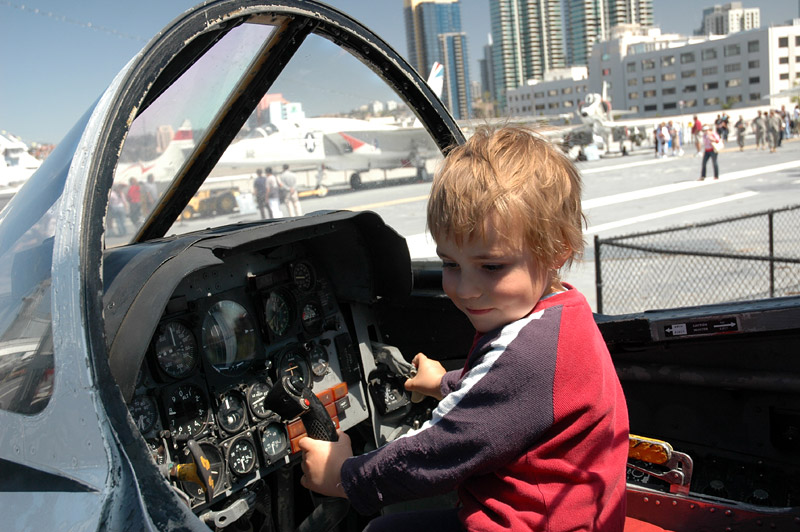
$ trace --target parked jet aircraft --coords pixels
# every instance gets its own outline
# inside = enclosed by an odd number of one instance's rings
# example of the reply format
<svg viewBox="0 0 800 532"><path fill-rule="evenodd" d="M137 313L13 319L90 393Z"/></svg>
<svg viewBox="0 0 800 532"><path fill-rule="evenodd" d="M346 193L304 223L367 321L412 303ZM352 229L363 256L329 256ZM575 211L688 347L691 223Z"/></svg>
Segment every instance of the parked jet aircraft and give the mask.
<svg viewBox="0 0 800 532"><path fill-rule="evenodd" d="M154 37L115 79L0 214L0 499L4 530L333 530L361 530L371 516L358 516L342 499L314 501L300 484L299 437L332 438L335 424L349 435L356 453L367 452L428 420L435 402L413 403L403 387L412 355L420 350L454 368L463 367L474 330L442 293L440 269L411 264L406 242L373 212L319 212L302 217L218 226L183 234L175 223L266 91L299 61L302 68L318 69L337 61L356 61L410 105L440 150L465 139L449 112L409 64L374 33L340 11L310 0L215 0L187 11ZM800 520L798 446L800 424L800 364L794 354L800 331L800 297L596 318L613 357L629 404L630 427L654 438L631 437L626 530L794 530ZM195 135L194 149L167 182L157 204L131 238L113 246L108 198L131 131L155 118L175 124L191 117ZM309 43L320 64L297 54Z"/></svg>
<svg viewBox="0 0 800 532"><path fill-rule="evenodd" d="M361 173L373 169L416 168L418 177L425 180L429 177L425 161L431 158L441 156L439 151L417 119L412 127L407 127L360 119L339 117L314 117L299 119L289 119L256 128L245 138L234 143L225 150L211 176L254 173L256 169L270 167L278 169L287 164L294 168L307 169L325 165L328 169L351 172L350 182L354 189L361 185ZM427 82L437 96L441 95L443 84L443 66L437 62L432 66Z"/></svg>

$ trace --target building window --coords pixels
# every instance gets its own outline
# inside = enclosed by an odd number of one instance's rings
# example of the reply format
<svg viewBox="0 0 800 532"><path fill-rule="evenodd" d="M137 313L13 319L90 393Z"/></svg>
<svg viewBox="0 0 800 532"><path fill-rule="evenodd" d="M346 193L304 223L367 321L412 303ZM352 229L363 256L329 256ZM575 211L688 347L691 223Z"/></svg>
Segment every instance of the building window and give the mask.
<svg viewBox="0 0 800 532"><path fill-rule="evenodd" d="M748 44L748 52L751 53L758 52L759 50L759 41L749 41Z"/></svg>
<svg viewBox="0 0 800 532"><path fill-rule="evenodd" d="M753 60L748 62L748 68L750 69L754 69L759 68L760 64L760 61L758 60Z"/></svg>
<svg viewBox="0 0 800 532"><path fill-rule="evenodd" d="M631 62L626 64L626 71L629 73L635 72L636 70L635 63Z"/></svg>
<svg viewBox="0 0 800 532"><path fill-rule="evenodd" d="M632 92L628 93L628 98L631 99L638 99L639 97L639 93L637 92Z"/></svg>
<svg viewBox="0 0 800 532"><path fill-rule="evenodd" d="M639 107L636 105L632 105L634 106L629 106L629 111L634 112L632 113L636 113L639 111Z"/></svg>
<svg viewBox="0 0 800 532"><path fill-rule="evenodd" d="M796 56L795 59L795 63L800 63L800 56Z"/></svg>
<svg viewBox="0 0 800 532"><path fill-rule="evenodd" d="M567 100L563 102L563 106L566 108L570 108L573 106L573 102L571 100Z"/></svg>
<svg viewBox="0 0 800 532"><path fill-rule="evenodd" d="M779 77L780 80L788 80L789 78L789 74L787 73L781 73Z"/></svg>
<svg viewBox="0 0 800 532"><path fill-rule="evenodd" d="M685 64L692 63L695 61L695 54L692 52L688 52L686 53L682 53L680 56L680 60L681 64Z"/></svg>
<svg viewBox="0 0 800 532"><path fill-rule="evenodd" d="M693 78L696 76L696 71L692 70L693 71L682 71L681 73L681 77L682 79Z"/></svg>
<svg viewBox="0 0 800 532"><path fill-rule="evenodd" d="M536 103L535 108L537 111L541 111L545 109L545 105L543 104L537 104Z"/></svg>
<svg viewBox="0 0 800 532"><path fill-rule="evenodd" d="M643 71L644 70L650 70L655 68L655 61L651 59L646 59L641 61Z"/></svg>
<svg viewBox="0 0 800 532"><path fill-rule="evenodd" d="M563 88L561 92L563 94L570 94L573 92L573 88L571 87L565 87L567 88Z"/></svg>
<svg viewBox="0 0 800 532"><path fill-rule="evenodd" d="M553 97L557 96L558 94L558 90L556 89L551 89L547 91L548 96Z"/></svg>
<svg viewBox="0 0 800 532"><path fill-rule="evenodd" d="M657 111L657 105L653 104L651 105L646 105L644 106L644 110L645 112L652 111Z"/></svg>
<svg viewBox="0 0 800 532"><path fill-rule="evenodd" d="M800 36L795 36L795 46L800 46Z"/></svg>
<svg viewBox="0 0 800 532"><path fill-rule="evenodd" d="M676 88L674 87L669 87L671 88L666 88L662 89L662 95L672 95L676 94Z"/></svg>
<svg viewBox="0 0 800 532"><path fill-rule="evenodd" d="M742 101L742 96L740 95L728 95L726 100L727 104L731 105Z"/></svg>
<svg viewBox="0 0 800 532"><path fill-rule="evenodd" d="M779 57L779 64L788 64L789 62L789 58L787 57Z"/></svg>
<svg viewBox="0 0 800 532"><path fill-rule="evenodd" d="M704 76L715 75L718 73L718 69L717 65L712 67L706 67L702 69L702 73Z"/></svg>
<svg viewBox="0 0 800 532"><path fill-rule="evenodd" d="M551 109L558 109L559 107L559 103L557 102L552 102L548 104L548 108Z"/></svg>
<svg viewBox="0 0 800 532"><path fill-rule="evenodd" d="M761 97L760 93L750 93L749 96L749 100L752 101L758 101L762 98Z"/></svg>
<svg viewBox="0 0 800 532"><path fill-rule="evenodd" d="M741 85L741 80L739 79L729 79L731 80L726 80L725 85L727 87L737 87Z"/></svg>
<svg viewBox="0 0 800 532"><path fill-rule="evenodd" d="M664 110L668 110L675 109L677 106L678 105L674 102L668 102L670 103L665 103L663 104L663 108Z"/></svg>
<svg viewBox="0 0 800 532"><path fill-rule="evenodd" d="M724 56L727 57L740 55L741 51L740 50L740 44L730 44L723 47Z"/></svg>
<svg viewBox="0 0 800 532"><path fill-rule="evenodd" d="M719 84L717 83L719 82L707 82L709 83L704 83L703 87L704 91L714 90L718 89Z"/></svg>
<svg viewBox="0 0 800 532"><path fill-rule="evenodd" d="M638 84L638 79L634 78L627 80L627 86L637 86Z"/></svg>
<svg viewBox="0 0 800 532"><path fill-rule="evenodd" d="M739 63L734 63L732 64L726 64L724 68L725 72L733 72L740 71L741 69L741 64Z"/></svg>
<svg viewBox="0 0 800 532"><path fill-rule="evenodd" d="M687 93L696 92L696 85L688 85L684 87L682 91L683 93Z"/></svg>
<svg viewBox="0 0 800 532"><path fill-rule="evenodd" d="M684 105L684 107L688 108L692 108L697 106L697 100L695 99L691 99L689 100L685 100Z"/></svg>
<svg viewBox="0 0 800 532"><path fill-rule="evenodd" d="M781 48L787 48L788 46L788 37L780 37L778 40L778 46Z"/></svg>
<svg viewBox="0 0 800 532"><path fill-rule="evenodd" d="M675 64L675 57L673 56L665 56L661 58L661 65L662 67L666 67L671 66Z"/></svg>
<svg viewBox="0 0 800 532"><path fill-rule="evenodd" d="M543 98L544 96L544 92L535 92L534 94L534 98L537 99Z"/></svg>
<svg viewBox="0 0 800 532"><path fill-rule="evenodd" d="M719 103L719 98L717 97L709 97L704 99L704 105L708 106L713 105L718 105Z"/></svg>
<svg viewBox="0 0 800 532"><path fill-rule="evenodd" d="M677 74L675 73L664 73L666 74L662 74L662 81L673 81L677 79Z"/></svg>
<svg viewBox="0 0 800 532"><path fill-rule="evenodd" d="M655 76L646 76L642 78L643 82L643 84L650 84L655 83L656 79L655 80Z"/></svg>
<svg viewBox="0 0 800 532"><path fill-rule="evenodd" d="M656 97L657 92L655 91L657 90L647 90L643 92L644 99L645 98L651 98Z"/></svg>
<svg viewBox="0 0 800 532"><path fill-rule="evenodd" d="M707 49L702 51L701 54L701 58L704 60L709 60L716 59L717 55L717 54L716 50L712 48L713 49Z"/></svg>
<svg viewBox="0 0 800 532"><path fill-rule="evenodd" d="M760 83L760 76L749 77L749 84L756 84Z"/></svg>

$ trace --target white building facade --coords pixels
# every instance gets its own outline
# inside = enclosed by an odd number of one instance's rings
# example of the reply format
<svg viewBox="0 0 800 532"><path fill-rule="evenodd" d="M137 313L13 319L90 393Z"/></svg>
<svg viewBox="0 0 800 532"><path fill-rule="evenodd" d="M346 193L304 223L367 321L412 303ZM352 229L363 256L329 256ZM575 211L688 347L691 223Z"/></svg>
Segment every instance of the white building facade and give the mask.
<svg viewBox="0 0 800 532"><path fill-rule="evenodd" d="M664 116L672 114L695 113L764 105L773 106L779 103L771 95L790 88L800 80L800 25L774 27L741 32L722 37L693 38L651 35L649 39L633 38L629 35L599 43L593 48L589 68L589 84L591 92L605 93L613 108L630 111L634 117Z"/></svg>
<svg viewBox="0 0 800 532"><path fill-rule="evenodd" d="M515 117L538 116L553 116L574 113L582 101L589 88L588 71L586 67L573 67L549 72L543 81L530 80L523 86L507 91L507 104L509 115Z"/></svg>

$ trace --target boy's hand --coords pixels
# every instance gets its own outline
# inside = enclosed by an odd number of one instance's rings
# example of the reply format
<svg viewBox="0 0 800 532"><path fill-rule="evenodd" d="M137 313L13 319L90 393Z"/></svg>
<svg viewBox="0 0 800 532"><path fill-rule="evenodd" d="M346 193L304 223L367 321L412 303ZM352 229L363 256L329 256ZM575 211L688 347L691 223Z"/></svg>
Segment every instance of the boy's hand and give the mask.
<svg viewBox="0 0 800 532"><path fill-rule="evenodd" d="M300 481L301 485L315 492L325 495L348 498L341 483L341 468L345 460L353 455L349 436L339 429L338 434L339 438L338 442L329 442L306 437L300 440L298 444L303 453L303 459L301 467L304 474Z"/></svg>
<svg viewBox="0 0 800 532"><path fill-rule="evenodd" d="M413 365L418 369L416 375L405 382L405 388L410 391L415 391L440 400L444 397L441 392L441 380L446 372L442 364L435 360L429 358L422 353L418 353L412 361Z"/></svg>

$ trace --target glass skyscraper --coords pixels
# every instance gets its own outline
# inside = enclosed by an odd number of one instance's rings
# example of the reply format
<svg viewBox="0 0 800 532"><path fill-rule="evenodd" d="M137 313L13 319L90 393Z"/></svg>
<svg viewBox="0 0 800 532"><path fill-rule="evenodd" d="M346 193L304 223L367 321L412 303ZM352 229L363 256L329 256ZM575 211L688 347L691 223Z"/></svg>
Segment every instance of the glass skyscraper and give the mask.
<svg viewBox="0 0 800 532"><path fill-rule="evenodd" d="M468 119L471 114L467 43L467 35L462 31L461 22L460 5L458 0L404 0L404 13L409 62L423 77L427 77L434 62L440 62L444 67L444 86L442 99L456 119Z"/></svg>

